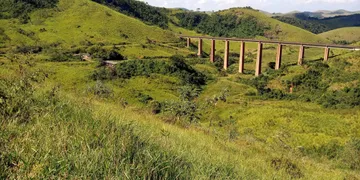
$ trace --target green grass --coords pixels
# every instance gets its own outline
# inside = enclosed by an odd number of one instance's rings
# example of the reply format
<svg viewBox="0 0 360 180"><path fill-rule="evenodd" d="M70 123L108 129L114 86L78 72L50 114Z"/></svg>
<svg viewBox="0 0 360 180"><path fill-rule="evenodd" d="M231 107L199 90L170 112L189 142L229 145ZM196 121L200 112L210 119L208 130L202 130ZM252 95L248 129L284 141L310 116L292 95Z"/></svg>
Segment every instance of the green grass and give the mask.
<svg viewBox="0 0 360 180"><path fill-rule="evenodd" d="M360 37L359 33L360 31L360 27L348 27L346 28L341 28L333 30L319 34L319 36L336 42L337 41L345 41L351 43L355 42L360 41Z"/></svg>
<svg viewBox="0 0 360 180"><path fill-rule="evenodd" d="M189 58L185 61L198 71L208 76L209 80L201 88L200 95L193 100L200 115L199 123L188 124L172 121L173 115L167 112L154 113L151 102L179 101L181 96L179 90L183 85L179 77L171 75L151 74L147 76L136 76L129 79L108 79L97 82L90 77L98 67L97 62L55 62L43 61L45 54L14 54L2 49L6 54L0 56L0 107L7 107L0 110L0 179L195 179L359 179L358 155L354 141L360 138L360 120L359 107L343 109L327 109L314 102L306 102L299 99L293 100L263 99L254 87L239 82L239 78L252 79L255 67L256 43L247 43L247 54L245 66L246 74L236 74L238 57L231 67L236 72L220 72L215 65L210 63L208 58ZM95 44L103 42L107 49L117 43L126 42L130 44L116 45L121 53L132 58L169 56L175 54L196 54L196 48L186 49L184 41L180 44L174 34L180 33L194 35L198 33L180 28L170 24L170 31L147 25L138 20L122 15L103 6L84 0L61 0L57 11L50 10L41 10L31 14L32 24L21 25L14 20L0 20L0 23L11 40L8 45L35 44L37 38L43 43L62 42L59 48L82 47L82 41L88 39ZM267 85L274 89L288 90L282 82L303 74L308 70L310 63L321 61L323 49L310 48L306 49L304 66L297 66L298 48L286 46L283 51L283 64L286 68L285 74L277 76ZM349 62L342 71L351 75L348 79L343 76L341 82L330 81L331 88L342 89L350 85L358 86L359 81L349 81L359 73L359 53L333 49L328 64L333 69L337 61ZM276 46L265 45L263 65L263 71L267 75L268 63L275 61ZM280 38L289 41L301 40L294 35L297 28L279 23L284 31ZM304 40L310 42L329 42L305 32ZM36 32L33 39L19 34L17 28ZM216 55L223 56L224 42L218 41ZM154 100L147 104L140 101L139 94L150 96ZM239 43L230 43L231 53L239 53ZM226 100L213 103L208 101L225 94ZM210 52L210 41L204 41L204 52ZM147 36L160 42L149 45L146 41ZM117 35L120 31L130 36L127 39ZM258 12L240 9L242 11L257 16ZM108 19L119 23L109 23L103 19ZM47 32L37 32L41 28L45 28ZM270 26L275 26L278 22L272 21ZM267 18L259 16L265 23ZM331 74L326 80L333 78ZM3 98L4 94L11 98Z"/></svg>
<svg viewBox="0 0 360 180"><path fill-rule="evenodd" d="M330 42L322 37L318 37L314 34L308 31L302 29L282 22L272 18L258 11L249 9L237 8L233 8L231 9L222 11L221 13L225 14L229 13L231 14L235 14L239 16L252 16L256 18L259 22L270 27L270 30L266 31L265 33L265 37L269 38L272 37L276 39L281 41L302 42L325 43Z"/></svg>
<svg viewBox="0 0 360 180"><path fill-rule="evenodd" d="M104 98L89 94L88 89L96 83L88 78L97 64L86 62L68 62L60 63L35 61L32 67L23 64L30 71L41 70L49 76L43 83L35 83L37 97L42 96L54 87L58 87L56 104L45 108L40 104L36 105L43 110L44 114L34 115L30 123L20 125L2 120L2 141L12 137L12 141L7 141L0 157L13 164L6 172L12 178L125 178L129 177L178 178L206 179L211 178L250 179L287 178L321 179L358 178L356 171L349 170L340 161L314 156L310 150L328 145L332 141L337 140L342 146L352 137L359 137L359 109L335 110L325 109L316 104L294 101L265 101L252 97L247 97L247 93L257 91L253 88L233 81L233 75L212 80L208 82L200 96L196 101L201 104L206 99L219 94L225 88L229 89L228 102L220 102L215 106L203 110L204 115L199 124L195 124L187 128L166 123L167 116L153 114L134 97L134 91L149 95L158 101L179 99L176 85L178 80L170 76L155 75L148 77L136 77L125 81L113 80L103 82L114 92L110 98ZM5 60L0 72L1 77L18 76L18 64ZM236 128L239 134L235 139L229 141L227 125L221 127L217 125L228 121L230 117L236 120ZM194 65L197 70L215 73L215 67L209 63ZM122 97L129 103L123 106ZM302 153L302 149L310 153Z"/></svg>
<svg viewBox="0 0 360 180"><path fill-rule="evenodd" d="M0 20L1 27L4 29L4 33L10 40L5 42L5 46L32 45L40 45L44 47L56 44L60 44L60 48L68 48L88 46L90 44L102 44L106 46L111 46L121 44L130 44L122 47L120 51L129 58L137 58L147 56L170 56L176 53L184 54L188 53L186 49L182 49L177 47L164 47L159 45L165 45L170 42L175 43L179 41L175 34L169 30L164 30L159 27L148 25L137 19L119 13L107 7L88 0L77 0L73 1L65 0L60 0L58 7L51 9L40 9L30 14L31 22L27 24L20 24L17 19L5 20ZM156 41L155 46L148 41ZM19 33L21 29L24 33ZM142 47L147 46L147 48Z"/></svg>

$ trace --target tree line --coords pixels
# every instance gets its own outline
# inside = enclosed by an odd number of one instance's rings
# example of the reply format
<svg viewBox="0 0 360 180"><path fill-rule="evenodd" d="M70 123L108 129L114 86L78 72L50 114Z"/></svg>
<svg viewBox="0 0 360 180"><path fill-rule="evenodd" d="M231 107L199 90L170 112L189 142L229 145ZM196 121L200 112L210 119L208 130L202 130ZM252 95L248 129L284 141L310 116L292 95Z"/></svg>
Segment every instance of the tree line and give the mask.
<svg viewBox="0 0 360 180"><path fill-rule="evenodd" d="M20 18L25 20L29 19L27 14L36 9L43 8L48 8L55 7L58 2L58 0L1 0L0 3L0 19L9 18Z"/></svg>
<svg viewBox="0 0 360 180"><path fill-rule="evenodd" d="M263 36L265 31L271 28L267 26L258 22L256 18L251 16L245 16L239 17L235 15L231 14L227 14L223 15L216 13L210 15L205 13L199 12L182 12L175 15L179 20L179 26L183 27L188 29L195 30L200 33L208 34L214 36L238 37L241 38L252 38L256 36Z"/></svg>
<svg viewBox="0 0 360 180"><path fill-rule="evenodd" d="M150 24L157 25L161 27L162 28L167 28L168 26L168 18L166 15L166 9L164 8L160 8L151 6L146 3L140 1L130 0L92 0L95 2L111 7L117 11L130 16L137 18Z"/></svg>

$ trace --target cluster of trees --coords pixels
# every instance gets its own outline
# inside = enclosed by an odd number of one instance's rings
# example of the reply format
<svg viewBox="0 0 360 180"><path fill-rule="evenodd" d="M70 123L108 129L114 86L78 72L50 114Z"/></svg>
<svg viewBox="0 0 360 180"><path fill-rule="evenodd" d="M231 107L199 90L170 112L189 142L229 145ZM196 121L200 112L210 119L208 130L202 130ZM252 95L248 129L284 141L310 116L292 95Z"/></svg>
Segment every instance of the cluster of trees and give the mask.
<svg viewBox="0 0 360 180"><path fill-rule="evenodd" d="M266 99L292 100L296 99L308 102L315 102L327 108L352 108L360 106L360 85L358 85L337 90L330 90L329 88L332 83L340 82L339 83L349 82L359 79L359 73L346 73L342 71L347 65L340 61L336 63L335 67L331 67L328 65L320 62L314 63L308 63L310 68L304 73L295 76L291 79L282 82L286 89L294 88L292 94L286 90L272 89L268 87L269 81L281 76L282 72L280 71L275 71L269 68L264 75L251 79L247 79L239 78L238 81L242 83L250 85L257 89L257 93L261 98ZM281 70L286 72L286 68ZM253 93L248 95L254 95Z"/></svg>
<svg viewBox="0 0 360 180"><path fill-rule="evenodd" d="M93 80L103 80L107 79L116 78L128 79L132 77L139 76L149 76L152 74L158 74L169 75L174 76L180 79L184 84L188 84L197 86L204 85L207 79L205 75L199 72L194 69L189 65L184 62L184 57L180 56L172 56L169 61L157 60L131 60L121 63L115 67L115 72L112 74L101 69L93 73Z"/></svg>
<svg viewBox="0 0 360 180"><path fill-rule="evenodd" d="M265 30L269 29L271 28L267 26L258 22L256 18L251 16L238 17L238 16L230 14L223 15L215 13L211 15L205 13L197 12L183 12L181 13L177 13L176 16L179 20L179 24L180 26L188 29L195 30L201 33L209 34L213 36L240 37L238 38L251 38L257 36L263 36Z"/></svg>
<svg viewBox="0 0 360 180"><path fill-rule="evenodd" d="M36 9L43 8L50 8L55 7L58 2L58 0L1 0L0 3L0 18L18 18L22 19L25 24L29 19L28 13Z"/></svg>
<svg viewBox="0 0 360 180"><path fill-rule="evenodd" d="M312 32L316 34L317 34L335 29L339 28L346 27L360 26L360 14L356 14L347 16L339 16L321 19L314 17L312 17L306 14L302 13L298 13L291 17L282 16L278 16L274 17L276 19L281 21L301 28Z"/></svg>
<svg viewBox="0 0 360 180"><path fill-rule="evenodd" d="M316 34L321 34L319 33L325 32L331 30L326 25L314 22L298 19L299 18L281 16L279 16L273 17L278 20L286 23L289 24L296 26L309 31Z"/></svg>
<svg viewBox="0 0 360 180"><path fill-rule="evenodd" d="M159 8L148 5L148 4L141 1L131 0L92 0L98 3L106 5L113 8L118 11L127 15L132 16L136 18L138 18L150 24L157 25L163 28L167 28L168 26L168 18L165 13L166 10L162 8Z"/></svg>

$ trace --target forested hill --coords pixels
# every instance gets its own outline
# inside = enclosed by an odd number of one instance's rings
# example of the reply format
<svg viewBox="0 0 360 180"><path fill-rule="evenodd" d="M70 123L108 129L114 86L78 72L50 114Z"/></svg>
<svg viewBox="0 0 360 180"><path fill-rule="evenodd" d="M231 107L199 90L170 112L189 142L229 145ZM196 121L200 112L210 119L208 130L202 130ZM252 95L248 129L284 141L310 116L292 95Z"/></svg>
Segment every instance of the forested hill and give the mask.
<svg viewBox="0 0 360 180"><path fill-rule="evenodd" d="M163 28L167 28L168 26L168 18L165 13L167 9L163 8L160 8L151 6L141 1L129 0L110 0L112 1L106 0L92 0L92 1L106 5L122 13L133 17L138 18L150 24L158 25L159 26Z"/></svg>
<svg viewBox="0 0 360 180"><path fill-rule="evenodd" d="M178 10L172 13L171 17L175 18L174 22L177 22L177 25L189 29L194 30L200 33L207 34L214 36L232 37L249 38L261 38L281 40L294 41L323 42L328 42L324 39L317 36L310 32L274 19L265 15L259 11L246 6L245 8L234 8L217 12L210 14L199 12L184 11Z"/></svg>
<svg viewBox="0 0 360 180"><path fill-rule="evenodd" d="M34 10L40 8L50 8L55 6L58 2L58 0L1 0L0 3L0 19L9 18L19 17L24 21L26 22L29 18L28 13L29 13Z"/></svg>
<svg viewBox="0 0 360 180"><path fill-rule="evenodd" d="M286 23L293 25L298 27L309 31L313 33L318 34L330 30L330 28L324 24L323 24L316 22L308 21L300 19L294 17L278 16L273 17L273 18L283 22Z"/></svg>
<svg viewBox="0 0 360 180"><path fill-rule="evenodd" d="M280 16L272 17L275 19L301 28L312 32L316 34L317 34L331 30L344 27L349 27L360 26L360 14L357 14L345 16L339 16L321 19L307 16L302 13L298 13L296 14L285 16Z"/></svg>

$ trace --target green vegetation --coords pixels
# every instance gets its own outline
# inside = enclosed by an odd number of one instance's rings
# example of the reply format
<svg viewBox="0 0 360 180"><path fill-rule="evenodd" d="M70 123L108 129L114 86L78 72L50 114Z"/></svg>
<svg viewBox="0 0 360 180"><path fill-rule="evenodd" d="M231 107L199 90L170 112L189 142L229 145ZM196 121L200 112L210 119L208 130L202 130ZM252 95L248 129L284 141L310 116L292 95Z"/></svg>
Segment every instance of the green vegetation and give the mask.
<svg viewBox="0 0 360 180"><path fill-rule="evenodd" d="M112 7L120 12L140 19L151 24L157 25L163 28L167 28L168 26L168 18L164 12L166 10L151 6L145 3L140 1L130 0L115 0L111 1L103 0L92 0L94 1Z"/></svg>
<svg viewBox="0 0 360 180"><path fill-rule="evenodd" d="M40 8L50 8L55 7L58 2L58 0L2 0L0 3L0 19L6 18L10 18L19 17L22 23L27 23L30 19L28 15L30 12Z"/></svg>
<svg viewBox="0 0 360 180"><path fill-rule="evenodd" d="M360 37L359 33L360 31L360 27L350 27L346 28L341 28L330 31L320 34L318 35L324 38L328 39L334 42L334 43L343 44L351 44L360 41Z"/></svg>
<svg viewBox="0 0 360 180"><path fill-rule="evenodd" d="M191 48L185 48L185 41L180 41L175 34L199 35L195 32L201 26L183 28L176 25L182 20L176 17L184 10L157 10L168 15L169 20L167 29L147 25L154 24L134 15L129 16L119 13L119 7L97 3L89 0L60 0L55 8L36 9L28 14L31 21L24 25L17 19L0 19L0 179L312 179L359 179L360 148L360 85L360 56L359 51L331 50L329 62L322 62L323 49L307 48L303 66L296 65L298 47L284 46L281 70L274 70L276 47L264 44L262 76L254 77L256 53L256 43L246 43L245 74L238 74L239 43L231 42L229 70L222 70L224 42L216 41L216 59L214 63L210 63L206 53L210 48L209 41L204 40L204 58L197 58L195 52L197 40L193 39ZM217 17L226 18L224 23L233 22L232 17L236 17L245 27L238 30L260 39L272 39L328 43L326 39L295 27L270 18L251 8L236 8L215 13ZM264 28L263 36L251 34L248 28L255 27ZM213 33L236 33L223 31L217 27ZM146 6L142 5L128 12L137 12ZM92 59L85 59L88 54Z"/></svg>
<svg viewBox="0 0 360 180"><path fill-rule="evenodd" d="M317 34L336 29L346 27L360 26L358 19L360 18L360 14L356 14L345 16L338 16L326 18L319 18L308 16L307 14L301 13L295 13L295 14L283 16L279 16L273 17L278 20L310 31Z"/></svg>
<svg viewBox="0 0 360 180"><path fill-rule="evenodd" d="M236 37L243 38L253 38L257 36L263 36L266 29L268 29L265 24L260 24L255 17L237 17L239 16L229 14L225 15L216 14L216 13L209 15L205 13L191 12L184 12L180 13L177 13L176 16L179 20L179 25L182 27L197 31L198 32L204 34L208 34L212 36Z"/></svg>
<svg viewBox="0 0 360 180"><path fill-rule="evenodd" d="M296 26L309 31L315 34L317 34L328 31L329 29L326 25L318 23L306 21L307 20L302 20L294 17L278 16L276 16L272 18L274 18L278 20L286 23L289 24Z"/></svg>
<svg viewBox="0 0 360 180"><path fill-rule="evenodd" d="M180 56L174 56L170 58L170 62L151 60L132 60L121 63L117 65L115 70L111 76L107 77L110 73L103 69L98 72L97 70L93 75L93 79L98 80L98 79L102 80L107 79L121 78L128 79L135 76L149 76L154 73L165 75L172 75L177 77L181 79L184 84L190 84L199 86L205 84L206 79L205 75L198 72L184 62L184 58Z"/></svg>

